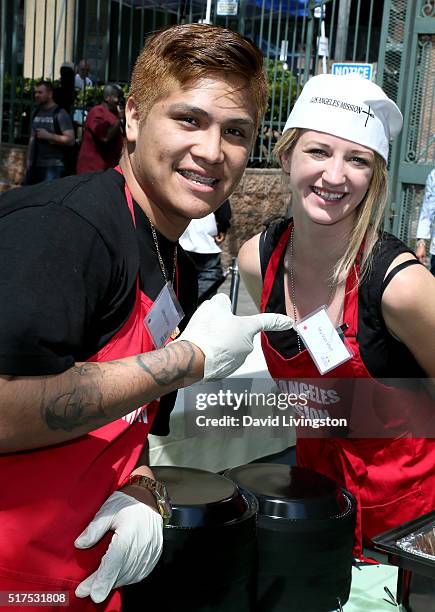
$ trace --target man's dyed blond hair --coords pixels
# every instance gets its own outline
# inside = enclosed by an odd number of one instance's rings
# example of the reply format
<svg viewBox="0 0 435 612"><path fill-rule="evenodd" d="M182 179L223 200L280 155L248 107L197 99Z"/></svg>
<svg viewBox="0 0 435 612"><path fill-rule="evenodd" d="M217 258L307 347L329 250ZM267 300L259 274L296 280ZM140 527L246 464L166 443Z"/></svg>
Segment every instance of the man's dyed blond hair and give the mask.
<svg viewBox="0 0 435 612"><path fill-rule="evenodd" d="M263 57L261 51L251 42L236 32L216 26L201 24L188 24L174 26L153 34L146 39L144 47L136 62L132 76L130 91L142 120L157 101L167 96L175 86L185 87L193 84L200 79L208 77L224 77L237 76L242 78L249 93L252 97L256 112L257 126L266 109L268 95L266 78L263 69Z"/></svg>

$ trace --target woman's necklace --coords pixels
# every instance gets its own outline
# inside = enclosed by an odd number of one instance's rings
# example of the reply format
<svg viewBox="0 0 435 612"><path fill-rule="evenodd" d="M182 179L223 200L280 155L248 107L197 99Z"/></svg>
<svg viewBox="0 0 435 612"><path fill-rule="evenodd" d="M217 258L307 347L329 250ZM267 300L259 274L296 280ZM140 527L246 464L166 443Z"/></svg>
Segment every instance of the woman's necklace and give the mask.
<svg viewBox="0 0 435 612"><path fill-rule="evenodd" d="M289 245L289 285L290 293L293 309L294 318L295 324L297 321L296 294L295 290L294 271L293 264L294 254L293 249L294 229L294 225L293 225L290 236ZM327 308L330 304L336 289L336 283L333 283L330 288L327 303ZM296 331L297 337L298 354L302 351L302 347L300 337Z"/></svg>
<svg viewBox="0 0 435 612"><path fill-rule="evenodd" d="M156 250L160 266L165 283L169 283L168 275L166 269L160 250L156 230L153 224L149 218L148 219L150 224L152 235ZM174 285L176 271L178 250L178 246L176 243L174 247L173 263L172 278L171 283L173 287ZM173 341L180 333L178 326L173 330L170 336Z"/></svg>

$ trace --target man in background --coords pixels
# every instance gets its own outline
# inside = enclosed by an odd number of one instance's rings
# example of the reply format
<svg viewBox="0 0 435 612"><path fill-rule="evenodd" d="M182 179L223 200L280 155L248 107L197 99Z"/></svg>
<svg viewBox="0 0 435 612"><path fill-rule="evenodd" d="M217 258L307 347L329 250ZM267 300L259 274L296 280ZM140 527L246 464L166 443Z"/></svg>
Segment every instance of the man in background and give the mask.
<svg viewBox="0 0 435 612"><path fill-rule="evenodd" d="M77 165L77 174L93 171L104 170L116 166L121 154L123 143L123 126L125 101L122 89L119 85L107 84L103 92L103 102L93 107L89 112L87 117Z"/></svg>
<svg viewBox="0 0 435 612"><path fill-rule="evenodd" d="M75 141L73 126L71 118L66 111L58 106L53 100L53 85L47 81L43 81L35 87L34 95L37 108L32 118L32 122L27 161L27 170L24 184L29 185L61 178L65 173L65 154L68 148L73 146Z"/></svg>
<svg viewBox="0 0 435 612"><path fill-rule="evenodd" d="M92 87L93 83L91 79L88 76L90 68L88 63L86 59L83 59L79 61L77 72L75 76L75 89L83 89L87 87Z"/></svg>
<svg viewBox="0 0 435 612"><path fill-rule="evenodd" d="M430 270L435 276L435 167L427 176L424 198L420 213L417 231L416 254L417 258L424 264L426 264L426 241L430 239L430 244L429 251L431 255Z"/></svg>
<svg viewBox="0 0 435 612"><path fill-rule="evenodd" d="M179 241L184 250L188 253L196 268L198 283L198 305L216 294L219 287L225 279L221 259L221 246L231 225L231 207L228 198L216 211L200 219L192 219Z"/></svg>

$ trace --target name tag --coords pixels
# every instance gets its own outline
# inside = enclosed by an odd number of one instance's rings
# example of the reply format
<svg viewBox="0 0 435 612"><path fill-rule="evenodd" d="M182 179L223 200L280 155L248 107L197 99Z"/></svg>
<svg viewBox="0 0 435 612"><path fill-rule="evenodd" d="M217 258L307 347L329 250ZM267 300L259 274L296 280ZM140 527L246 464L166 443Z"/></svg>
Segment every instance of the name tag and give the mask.
<svg viewBox="0 0 435 612"><path fill-rule="evenodd" d="M322 306L314 312L300 320L295 326L296 331L302 340L316 365L319 371L322 375L350 359L354 355L350 349L340 337L328 315L326 306Z"/></svg>
<svg viewBox="0 0 435 612"><path fill-rule="evenodd" d="M152 307L144 319L144 324L147 328L152 338L156 348L160 348L166 343L168 339L173 333L184 316L184 313L176 295L170 282L167 282L158 295Z"/></svg>

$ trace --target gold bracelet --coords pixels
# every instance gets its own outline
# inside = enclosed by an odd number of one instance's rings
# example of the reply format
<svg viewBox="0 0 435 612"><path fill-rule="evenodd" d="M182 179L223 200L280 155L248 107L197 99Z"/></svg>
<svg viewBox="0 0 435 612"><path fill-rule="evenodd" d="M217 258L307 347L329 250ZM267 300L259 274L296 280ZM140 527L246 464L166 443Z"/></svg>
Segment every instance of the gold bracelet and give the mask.
<svg viewBox="0 0 435 612"><path fill-rule="evenodd" d="M120 488L130 485L134 485L142 487L151 492L155 499L157 505L158 511L162 517L164 525L168 523L172 515L172 510L170 500L165 485L151 477L139 474L135 474L128 477L122 482Z"/></svg>

